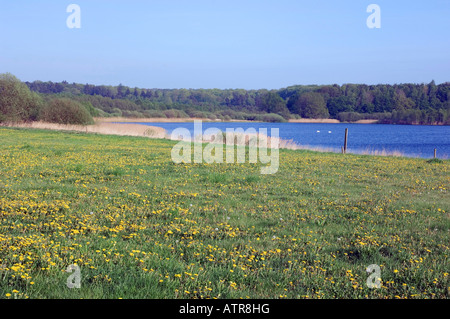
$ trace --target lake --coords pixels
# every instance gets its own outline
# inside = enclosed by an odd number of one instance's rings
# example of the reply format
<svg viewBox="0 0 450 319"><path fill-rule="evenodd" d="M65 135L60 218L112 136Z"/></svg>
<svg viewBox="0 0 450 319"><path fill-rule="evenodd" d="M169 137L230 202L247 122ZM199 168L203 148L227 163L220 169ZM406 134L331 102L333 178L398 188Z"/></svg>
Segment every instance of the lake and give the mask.
<svg viewBox="0 0 450 319"><path fill-rule="evenodd" d="M271 123L249 122L202 122L202 129L215 128L225 132L227 128L253 128L257 131L261 128L267 128L268 136L271 128L278 128L280 138L293 141L297 144L304 146L326 148L339 152L344 142L345 128L348 128L348 152L356 153L373 151L400 152L406 156L413 157L432 158L436 147L437 157L443 159L448 159L450 155L450 126L404 125L372 124L353 124L341 123L337 124L319 123ZM187 128L193 135L194 127L194 122L160 123L154 122L150 123L132 122L136 124L142 124L164 128L169 134L175 129L180 127Z"/></svg>

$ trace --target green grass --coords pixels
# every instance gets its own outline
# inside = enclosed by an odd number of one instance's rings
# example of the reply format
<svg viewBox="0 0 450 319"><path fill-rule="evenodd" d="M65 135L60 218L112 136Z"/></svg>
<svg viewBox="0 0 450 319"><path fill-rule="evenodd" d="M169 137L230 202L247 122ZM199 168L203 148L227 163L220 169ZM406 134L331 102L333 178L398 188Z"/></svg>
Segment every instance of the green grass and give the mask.
<svg viewBox="0 0 450 319"><path fill-rule="evenodd" d="M446 161L280 150L280 167L275 175L260 175L260 164L174 164L169 156L175 142L154 139L34 130L1 128L0 160L0 298L448 298L450 219L450 162ZM365 285L369 275L365 270L371 263L381 266L382 288L372 290ZM64 271L73 263L81 268L81 288L70 289L65 285L70 274Z"/></svg>

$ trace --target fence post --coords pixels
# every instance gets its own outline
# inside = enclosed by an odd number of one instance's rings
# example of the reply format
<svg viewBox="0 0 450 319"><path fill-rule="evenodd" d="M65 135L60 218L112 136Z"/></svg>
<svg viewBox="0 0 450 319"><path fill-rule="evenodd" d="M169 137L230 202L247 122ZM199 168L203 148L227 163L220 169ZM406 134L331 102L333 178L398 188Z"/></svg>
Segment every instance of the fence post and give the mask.
<svg viewBox="0 0 450 319"><path fill-rule="evenodd" d="M437 158L437 150L435 147L434 152L434 158Z"/></svg>
<svg viewBox="0 0 450 319"><path fill-rule="evenodd" d="M345 128L345 133L344 146L343 153L346 154L347 149L348 133L348 128Z"/></svg>

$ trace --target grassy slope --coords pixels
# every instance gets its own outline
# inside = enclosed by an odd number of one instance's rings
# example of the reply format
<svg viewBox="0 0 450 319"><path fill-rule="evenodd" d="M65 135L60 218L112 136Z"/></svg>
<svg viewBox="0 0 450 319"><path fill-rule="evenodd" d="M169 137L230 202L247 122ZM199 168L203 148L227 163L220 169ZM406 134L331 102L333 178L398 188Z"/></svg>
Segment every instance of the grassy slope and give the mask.
<svg viewBox="0 0 450 319"><path fill-rule="evenodd" d="M0 129L1 146L0 154L0 298L271 298L381 298L386 297L449 298L448 274L450 226L449 176L450 162L430 163L422 159L392 158L280 150L280 170L274 175L260 175L259 164L173 164L169 155L174 142L133 137L107 136L20 129ZM371 264L381 265L382 289L369 289L366 285L368 274L364 269ZM81 267L81 289L68 289L66 283L69 275L65 270L72 263Z"/></svg>

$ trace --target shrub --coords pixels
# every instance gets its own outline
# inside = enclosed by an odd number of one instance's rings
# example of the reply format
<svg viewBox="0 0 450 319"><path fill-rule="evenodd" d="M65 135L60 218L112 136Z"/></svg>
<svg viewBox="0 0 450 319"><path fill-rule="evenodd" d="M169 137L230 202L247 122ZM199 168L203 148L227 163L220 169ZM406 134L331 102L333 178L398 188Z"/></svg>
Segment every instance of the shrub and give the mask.
<svg viewBox="0 0 450 319"><path fill-rule="evenodd" d="M122 110L118 108L113 108L111 114L111 115L119 117L122 117L123 115Z"/></svg>
<svg viewBox="0 0 450 319"><path fill-rule="evenodd" d="M122 116L130 118L141 118L145 117L141 112L137 111L129 111L125 110L123 111L122 112Z"/></svg>
<svg viewBox="0 0 450 319"><path fill-rule="evenodd" d="M66 98L55 98L50 101L47 105L42 108L40 114L39 119L43 121L54 123L63 124L71 124L84 125L93 124L93 120L89 112L83 105L76 101Z"/></svg>
<svg viewBox="0 0 450 319"><path fill-rule="evenodd" d="M278 114L273 113L269 113L267 114L259 114L254 117L255 122L256 121L267 122L286 122L286 119L282 116Z"/></svg>
<svg viewBox="0 0 450 319"><path fill-rule="evenodd" d="M342 122L355 122L359 120L363 119L363 117L360 113L354 112L341 112L337 114L337 119Z"/></svg>
<svg viewBox="0 0 450 319"><path fill-rule="evenodd" d="M186 112L191 118L205 118L207 117L205 113L201 111L195 110L188 110L190 111Z"/></svg>
<svg viewBox="0 0 450 319"><path fill-rule="evenodd" d="M145 110L142 112L145 117L150 118L167 118L165 114L161 111L157 110Z"/></svg>
<svg viewBox="0 0 450 319"><path fill-rule="evenodd" d="M163 112L167 118L189 118L189 114L188 116L184 111L175 109L164 110Z"/></svg>
<svg viewBox="0 0 450 319"><path fill-rule="evenodd" d="M107 113L102 110L94 107L91 102L87 101L79 101L88 111L92 117L100 117L105 114Z"/></svg>
<svg viewBox="0 0 450 319"><path fill-rule="evenodd" d="M11 74L7 73L5 74L0 74L0 122L19 122L36 120L40 108L42 104L42 100L38 94L30 91L28 87L14 76Z"/></svg>

